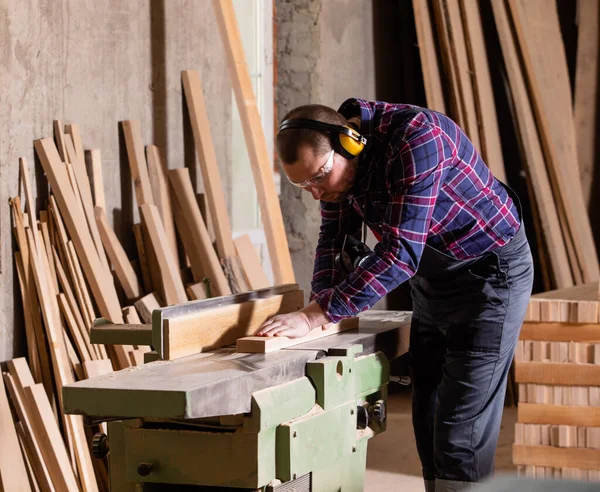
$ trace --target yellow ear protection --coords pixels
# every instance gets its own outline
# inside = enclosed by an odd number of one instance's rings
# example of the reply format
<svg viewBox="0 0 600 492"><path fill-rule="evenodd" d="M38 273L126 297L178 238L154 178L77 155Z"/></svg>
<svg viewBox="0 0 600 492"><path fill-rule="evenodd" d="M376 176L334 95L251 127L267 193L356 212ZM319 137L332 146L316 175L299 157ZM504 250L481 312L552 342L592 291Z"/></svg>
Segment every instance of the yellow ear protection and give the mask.
<svg viewBox="0 0 600 492"><path fill-rule="evenodd" d="M279 128L279 132L289 129L310 129L319 131L331 135L332 150L348 159L351 159L359 155L363 150L367 142L366 138L352 128L340 125L336 125L305 118L295 118L286 120L282 122Z"/></svg>

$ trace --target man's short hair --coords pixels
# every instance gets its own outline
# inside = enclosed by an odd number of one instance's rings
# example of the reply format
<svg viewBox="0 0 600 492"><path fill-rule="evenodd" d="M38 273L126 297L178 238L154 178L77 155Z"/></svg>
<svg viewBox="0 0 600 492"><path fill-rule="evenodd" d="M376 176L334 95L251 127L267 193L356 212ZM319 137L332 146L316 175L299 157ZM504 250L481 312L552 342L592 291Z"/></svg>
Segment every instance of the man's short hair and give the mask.
<svg viewBox="0 0 600 492"><path fill-rule="evenodd" d="M298 150L301 146L308 145L316 155L322 155L332 150L331 135L314 129L295 128L285 130L277 134L276 141L276 146L278 154L282 162L286 164L292 164L298 160ZM301 118L311 119L330 124L348 126L346 118L332 108L323 105L315 104L298 106L286 114L282 121L290 119Z"/></svg>

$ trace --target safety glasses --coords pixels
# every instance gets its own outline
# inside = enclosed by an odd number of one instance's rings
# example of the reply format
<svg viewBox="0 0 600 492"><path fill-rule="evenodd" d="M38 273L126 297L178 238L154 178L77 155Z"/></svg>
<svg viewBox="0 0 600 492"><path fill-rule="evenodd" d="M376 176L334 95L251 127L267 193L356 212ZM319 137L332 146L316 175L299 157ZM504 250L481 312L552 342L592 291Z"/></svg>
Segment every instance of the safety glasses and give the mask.
<svg viewBox="0 0 600 492"><path fill-rule="evenodd" d="M318 170L316 174L309 178L303 181L298 183L290 180L288 175L288 181L293 185L300 188L305 188L316 185L322 183L331 172L333 168L335 150L331 150L331 151L324 165Z"/></svg>

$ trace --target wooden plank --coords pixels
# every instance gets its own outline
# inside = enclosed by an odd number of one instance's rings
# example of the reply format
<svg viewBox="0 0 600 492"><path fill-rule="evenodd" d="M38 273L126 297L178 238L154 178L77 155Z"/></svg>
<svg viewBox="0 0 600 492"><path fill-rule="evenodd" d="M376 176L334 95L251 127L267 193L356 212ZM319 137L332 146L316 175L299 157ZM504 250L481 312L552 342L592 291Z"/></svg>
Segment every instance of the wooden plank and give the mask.
<svg viewBox="0 0 600 492"><path fill-rule="evenodd" d="M85 157L88 168L88 173L91 173L91 178L94 202L94 205L106 209L104 186L103 174L101 156L101 151L98 149L93 149L85 152Z"/></svg>
<svg viewBox="0 0 600 492"><path fill-rule="evenodd" d="M21 184L22 184L24 193L26 198L25 209L28 215L28 219L29 227L31 228L36 247L40 247L41 243L41 239L38 233L36 222L36 208L29 181L29 174L27 162L24 158L19 158L20 174Z"/></svg>
<svg viewBox="0 0 600 492"><path fill-rule="evenodd" d="M159 309L164 305L161 299L154 293L150 293L138 300L134 304L143 322L150 324L152 323L152 314L155 309Z"/></svg>
<svg viewBox="0 0 600 492"><path fill-rule="evenodd" d="M299 344L333 335L348 330L358 328L358 318L350 318L332 325L327 328L323 327L313 329L304 337L293 339L283 336L277 337L268 337L254 336L239 338L236 343L236 351L246 353L267 353L272 352Z"/></svg>
<svg viewBox="0 0 600 492"><path fill-rule="evenodd" d="M200 255L199 259L201 262L200 268L209 276L211 283L211 292L218 296L231 294L231 290L222 269L209 237L207 230L196 201L188 168L170 170L168 173L171 184L175 192L176 199L186 221L188 229L196 249L199 251ZM195 257L192 252L188 252L191 262L195 262Z"/></svg>
<svg viewBox="0 0 600 492"><path fill-rule="evenodd" d="M595 163L597 158L597 146L598 122L597 115L599 98L598 89L600 82L599 77L600 37L598 27L600 23L600 4L594 0L578 0L577 17L578 34L576 68L575 75L574 106L573 110L578 159L579 174L584 197L584 203L589 206L594 178Z"/></svg>
<svg viewBox="0 0 600 492"><path fill-rule="evenodd" d="M23 456L19 451L19 443L9 404L5 387L2 378L0 378L0 436L3 436L0 440L0 487L4 490L27 491L31 490Z"/></svg>
<svg viewBox="0 0 600 492"><path fill-rule="evenodd" d="M142 226L141 224L134 224L132 229L134 234L138 255L140 270L141 271L143 288L144 292L152 291L152 284L149 269L148 261L143 237Z"/></svg>
<svg viewBox="0 0 600 492"><path fill-rule="evenodd" d="M140 205L140 210L144 221L148 228L151 243L157 258L163 285L165 300L168 306L188 301L181 279L178 266L175 262L175 254L170 250L165 231L163 226L156 206L148 204Z"/></svg>
<svg viewBox="0 0 600 492"><path fill-rule="evenodd" d="M22 427L24 438L30 452L30 456L36 479L42 491L48 491L53 492L56 490L46 464L39 444L37 440L27 411L28 407L24 401L25 397L23 387L13 374L4 373L4 381L12 402ZM29 384L35 384L33 381Z"/></svg>
<svg viewBox="0 0 600 492"><path fill-rule="evenodd" d="M193 70L182 71L182 80L187 106L189 112L199 166L201 170L210 216L213 221L217 254L222 264L230 285L233 292L241 292L245 288L232 236L232 232L227 210L220 173L211 133L209 120L204 98L199 72Z"/></svg>
<svg viewBox="0 0 600 492"><path fill-rule="evenodd" d="M152 345L152 324L141 324L138 319L138 324L119 324L117 325L107 322L103 319L98 319L95 323L91 331L91 335L92 343L97 344L103 343L107 344L112 343L116 344L135 345Z"/></svg>
<svg viewBox="0 0 600 492"><path fill-rule="evenodd" d="M560 342L578 341L583 342L600 342L600 324L553 323L539 322L524 322L519 337L522 340L532 340Z"/></svg>
<svg viewBox="0 0 600 492"><path fill-rule="evenodd" d="M583 284L562 289L558 289L546 292L544 292L532 295L532 299L551 299L574 300L580 300L597 301L598 299L599 282L593 282L589 283Z"/></svg>
<svg viewBox="0 0 600 492"><path fill-rule="evenodd" d="M446 114L446 109L439 67L438 57L435 46L434 39L435 39L431 21L431 14L429 9L427 0L412 0L419 51L427 104L430 109Z"/></svg>
<svg viewBox="0 0 600 492"><path fill-rule="evenodd" d="M43 241L44 249L50 269L50 278L53 284L56 292L58 290L58 281L54 264L52 257L52 252L50 239L49 235L48 224L41 221L39 225L41 236Z"/></svg>
<svg viewBox="0 0 600 492"><path fill-rule="evenodd" d="M244 53L233 5L231 0L213 0L213 6L224 47L238 109L247 146L252 169L268 247L276 284L294 283L294 273L278 197L273 178L272 161L268 151L259 113Z"/></svg>
<svg viewBox="0 0 600 492"><path fill-rule="evenodd" d="M141 320L135 306L128 306L123 308L124 317L125 323L130 324L142 324Z"/></svg>
<svg viewBox="0 0 600 492"><path fill-rule="evenodd" d="M23 427L20 422L16 422L15 427L17 434L26 469L28 477L31 490L35 492L40 492L41 489L36 480L34 468L31 457L32 452L29 448L29 445L24 432Z"/></svg>
<svg viewBox="0 0 600 492"><path fill-rule="evenodd" d="M113 230L109 224L103 209L97 206L94 211L102 242L110 260L114 268L118 279L128 300L135 300L141 296L141 288L136 274L125 251Z"/></svg>
<svg viewBox="0 0 600 492"><path fill-rule="evenodd" d="M600 378L600 366L588 364L582 364L539 362L521 362L515 364L515 381L522 383L533 383L542 384L578 386L591 386L598 385Z"/></svg>
<svg viewBox="0 0 600 492"><path fill-rule="evenodd" d="M463 129L477 150L480 151L479 127L475 102L472 77L473 69L468 56L465 36L459 3L459 0L444 0L447 17L447 26L449 39L453 57L455 61L456 72L459 83L460 97L463 106L464 116L464 124Z"/></svg>
<svg viewBox="0 0 600 492"><path fill-rule="evenodd" d="M62 122L59 120L54 120L53 125L54 133L54 137L56 141L57 150L61 159L64 163L68 162L68 159L65 147L64 140L64 134Z"/></svg>
<svg viewBox="0 0 600 492"><path fill-rule="evenodd" d="M483 30L479 3L468 0L460 0L460 4L465 34L465 39L473 74L473 86L477 119L479 123L480 150L485 161L495 177L505 183L507 182L504 164L496 111Z"/></svg>
<svg viewBox="0 0 600 492"><path fill-rule="evenodd" d="M79 291L81 292L83 303L82 309L86 310L88 314L88 319L92 320L96 318L94 307L84 278L74 246L72 241L68 241L67 246L67 253L73 268L72 272L74 276L73 280L78 284Z"/></svg>
<svg viewBox="0 0 600 492"><path fill-rule="evenodd" d="M263 269L258 255L249 235L245 234L234 240L235 246L242 265L246 283L251 290L255 290L267 287L271 285Z"/></svg>
<svg viewBox="0 0 600 492"><path fill-rule="evenodd" d="M519 59L506 6L503 0L492 0L492 6L510 86L514 106L518 121L518 135L522 144L521 148L534 194L537 202L541 226L547 247L555 285L559 288L573 286L573 278L569 265L569 261L566 248L561 229L557 210L545 165L544 158L538 137L537 130Z"/></svg>
<svg viewBox="0 0 600 492"><path fill-rule="evenodd" d="M588 427L600 427L600 407L556 404L548 404L544 405L540 404L524 403L520 403L518 407L518 421L526 423L539 424L568 425Z"/></svg>
<svg viewBox="0 0 600 492"><path fill-rule="evenodd" d="M100 260L102 264L106 269L109 274L110 270L104 250L94 215L94 208L91 189L84 161L77 156L72 142L69 135L65 139L66 150L73 168L77 185L77 190L79 194L85 217Z"/></svg>
<svg viewBox="0 0 600 492"><path fill-rule="evenodd" d="M164 322L163 335L163 359L172 360L235 343L238 338L253 335L265 321L276 314L292 312L302 308L304 300L302 291L298 290L262 299L210 309L173 319L169 319Z"/></svg>
<svg viewBox="0 0 600 492"><path fill-rule="evenodd" d="M583 276L583 282L597 281L600 276L598 258L577 169L577 154L570 85L566 59L556 5L542 0L509 0L515 29L520 46L532 98L534 110L546 156L549 170L556 194L560 197L559 205L563 208L575 251Z"/></svg>
<svg viewBox="0 0 600 492"><path fill-rule="evenodd" d="M32 425L36 438L39 443L52 480L57 490L78 492L79 488L70 461L67 451L64 445L60 431L52 413L50 406L42 385L32 385L24 388L25 402L28 406Z"/></svg>
<svg viewBox="0 0 600 492"><path fill-rule="evenodd" d="M192 284L187 287L186 291L190 300L201 300L207 298L206 291L206 284L203 282L197 282L199 283Z"/></svg>
<svg viewBox="0 0 600 492"><path fill-rule="evenodd" d="M170 247L175 256L175 260L179 265L177 256L178 252L173 215L169 185L166 173L167 169L163 155L158 147L153 145L148 145L146 148L146 154L148 165L149 178L154 199L159 211L162 222L165 229Z"/></svg>
<svg viewBox="0 0 600 492"><path fill-rule="evenodd" d="M600 450L575 448L565 448L550 446L527 446L514 444L513 447L513 464L519 465L549 466L559 468L578 468L586 470L596 470L600 461Z"/></svg>
<svg viewBox="0 0 600 492"><path fill-rule="evenodd" d="M139 120L126 120L121 122L125 140L130 168L133 181L137 204L140 206L146 204L154 204L154 199L152 193L146 160L144 154L144 148L141 133L141 125Z"/></svg>
<svg viewBox="0 0 600 492"><path fill-rule="evenodd" d="M73 123L65 125L65 133L70 136L76 153L76 157L82 162L84 162L84 154L81 136L80 129L78 124Z"/></svg>
<svg viewBox="0 0 600 492"><path fill-rule="evenodd" d="M140 366L144 365L144 354L145 353L140 350L136 349L129 352L130 361L132 366Z"/></svg>
<svg viewBox="0 0 600 492"><path fill-rule="evenodd" d="M174 199L172 204L177 231L185 252L187 260L189 262L194 282L201 282L206 276L203 266L206 261L201 250L197 247L183 211L182 210L177 199ZM211 240L209 244L213 244Z"/></svg>
<svg viewBox="0 0 600 492"><path fill-rule="evenodd" d="M85 342L82 334L78 327L65 295L64 293L60 293L58 297L59 305L67 326L76 346L80 361L91 360L97 357L95 353L91 351Z"/></svg>
<svg viewBox="0 0 600 492"><path fill-rule="evenodd" d="M65 171L61 166L56 148L51 140L47 139L34 141L35 149L39 156L47 177L53 189L69 233L75 245L78 256L102 316L110 319L117 323L122 322L122 317L118 297L112 280L100 261L91 236L85 224L85 219L76 207L71 207L76 198L68 185L68 177Z"/></svg>
<svg viewBox="0 0 600 492"><path fill-rule="evenodd" d="M113 372L113 369L111 361L107 359L102 360L86 361L85 360L82 364L85 374L88 379L103 375L105 375Z"/></svg>

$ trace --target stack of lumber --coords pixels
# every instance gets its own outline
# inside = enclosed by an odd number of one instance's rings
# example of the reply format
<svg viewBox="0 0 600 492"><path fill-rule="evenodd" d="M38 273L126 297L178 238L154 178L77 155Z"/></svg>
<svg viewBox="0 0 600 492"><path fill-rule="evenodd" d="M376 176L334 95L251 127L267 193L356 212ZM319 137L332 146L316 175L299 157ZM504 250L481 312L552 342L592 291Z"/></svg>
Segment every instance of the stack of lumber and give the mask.
<svg viewBox="0 0 600 492"><path fill-rule="evenodd" d="M90 440L81 418L63 414L62 387L75 381L142 364L149 346L90 344L90 329L96 318L103 317L116 324L150 323L154 309L203 299L263 288L271 285L249 236L233 237L222 186L199 74L192 70L182 72L182 83L206 195L197 197L188 168L168 169L163 150L153 145L144 146L141 123L135 119L120 122L140 220L133 228L138 258L130 258L111 225L111 213L104 193L101 155L99 149L85 150L79 126L54 121L54 138L37 139L33 144L45 177L36 179L38 196L33 194L31 171L25 159L20 160L20 192L10 202L16 246L15 261L23 306L28 358L11 360L4 378L10 399L1 384L0 390L0 490L108 490L104 462L90 459ZM272 171L231 0L213 2L231 73L256 184L275 283L294 283L294 276Z"/></svg>
<svg viewBox="0 0 600 492"><path fill-rule="evenodd" d="M412 0L427 104L432 109L448 114L464 129L496 177L506 182L499 129L498 112L495 103L495 93L506 91L527 182L535 230L539 257L545 290L563 288L598 281L600 274L596 249L587 210L592 180L597 130L598 60L598 2L581 0L578 5L579 38L573 98L556 2L549 0L491 0L490 21L483 15L489 7L489 3L466 0ZM504 64L488 58L489 48L497 39ZM491 80L498 81L493 88Z"/></svg>
<svg viewBox="0 0 600 492"><path fill-rule="evenodd" d="M515 443L513 449L513 460L521 474L533 477L550 478L571 478L581 480L600 481L600 331L598 282L540 294L532 297L515 356L515 379L519 386L518 421L515 428Z"/></svg>

